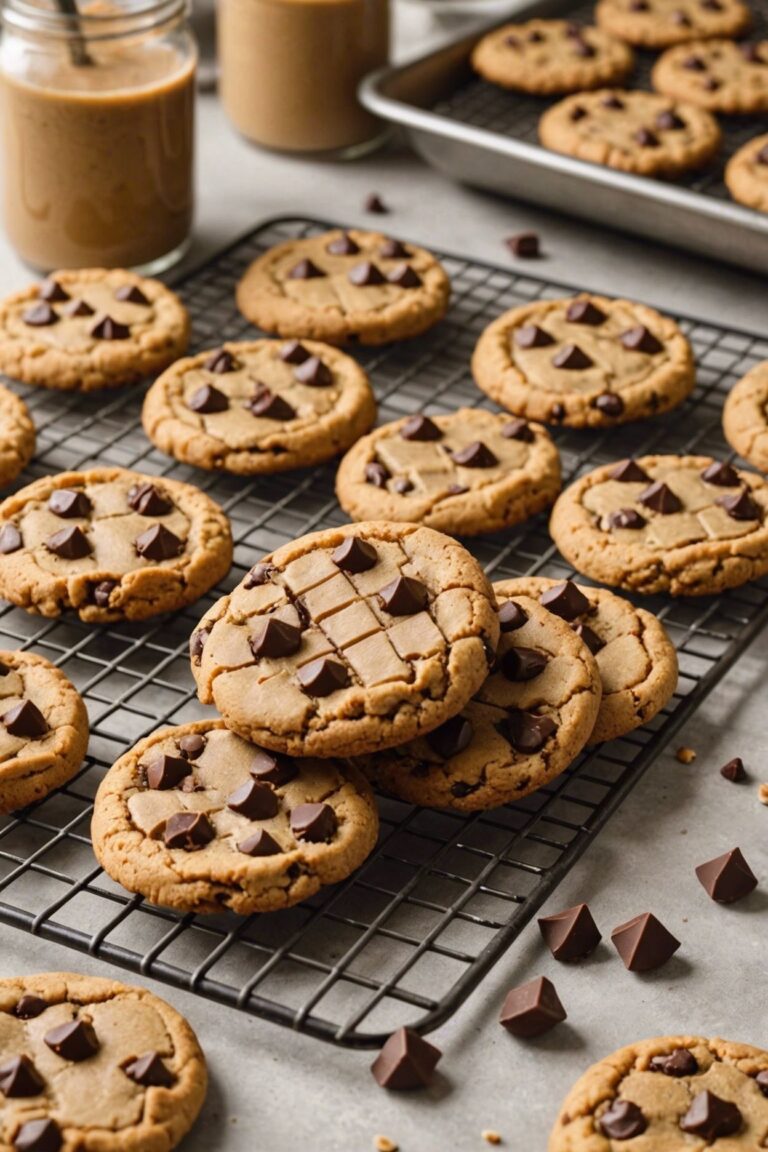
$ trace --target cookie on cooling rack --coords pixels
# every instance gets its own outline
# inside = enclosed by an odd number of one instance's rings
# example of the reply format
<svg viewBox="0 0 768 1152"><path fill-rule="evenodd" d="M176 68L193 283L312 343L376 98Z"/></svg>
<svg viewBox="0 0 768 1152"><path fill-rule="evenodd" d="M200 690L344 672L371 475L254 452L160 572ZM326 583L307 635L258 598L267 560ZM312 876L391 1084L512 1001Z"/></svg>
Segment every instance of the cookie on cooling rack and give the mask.
<svg viewBox="0 0 768 1152"><path fill-rule="evenodd" d="M751 15L748 6L740 0L598 0L595 10L595 17L599 26L611 34L640 48L660 49L691 40L739 36L750 25Z"/></svg>
<svg viewBox="0 0 768 1152"><path fill-rule="evenodd" d="M23 400L5 386L0 385L0 486L4 486L16 478L33 457L36 440L35 427L26 404Z"/></svg>
<svg viewBox="0 0 768 1152"><path fill-rule="evenodd" d="M743 115L768 112L768 41L738 44L730 40L720 39L694 42L667 49L653 67L652 84L658 91L675 100L685 101L713 113Z"/></svg>
<svg viewBox="0 0 768 1152"><path fill-rule="evenodd" d="M768 134L764 134L749 141L734 153L726 166L724 180L731 195L736 201L762 212L768 212Z"/></svg>
<svg viewBox="0 0 768 1152"><path fill-rule="evenodd" d="M758 364L734 385L726 399L723 412L723 426L725 437L736 452L762 472L768 472L768 360Z"/></svg>

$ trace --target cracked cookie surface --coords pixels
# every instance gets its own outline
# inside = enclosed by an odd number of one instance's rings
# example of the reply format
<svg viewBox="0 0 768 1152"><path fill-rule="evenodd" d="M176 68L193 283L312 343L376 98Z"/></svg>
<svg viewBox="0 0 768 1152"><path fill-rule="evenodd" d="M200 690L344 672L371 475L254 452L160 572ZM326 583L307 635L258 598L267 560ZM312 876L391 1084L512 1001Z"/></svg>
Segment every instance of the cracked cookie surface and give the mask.
<svg viewBox="0 0 768 1152"><path fill-rule="evenodd" d="M654 88L671 98L684 101L714 113L746 115L768 111L768 40L744 45L723 39L693 42L668 49L655 63L651 77Z"/></svg>
<svg viewBox="0 0 768 1152"><path fill-rule="evenodd" d="M314 237L288 241L267 251L250 266L237 287L237 304L244 316L261 329L281 336L323 340L335 344L355 342L375 345L419 335L434 325L446 313L450 295L450 281L440 262L425 249L391 239L381 233L352 229L347 232L336 230Z"/></svg>
<svg viewBox="0 0 768 1152"><path fill-rule="evenodd" d="M4 486L16 478L33 456L35 448L36 438L35 427L25 402L8 388L0 384L0 486Z"/></svg>
<svg viewBox="0 0 768 1152"><path fill-rule="evenodd" d="M758 578L768 572L768 484L757 474L736 470L707 456L647 456L600 467L576 480L556 501L550 523L551 536L564 556L579 572L604 583L643 593L670 592L674 596L714 594Z"/></svg>
<svg viewBox="0 0 768 1152"><path fill-rule="evenodd" d="M493 586L499 604L502 630L493 671L459 714L427 736L358 762L370 779L395 796L419 805L464 811L489 809L520 799L559 775L583 748L593 729L601 697L600 678L595 661L585 644L568 625L541 606L537 600L514 587L516 581L500 581Z"/></svg>
<svg viewBox="0 0 768 1152"><path fill-rule="evenodd" d="M483 331L473 354L472 369L477 386L507 410L519 417L574 427L600 427L648 417L679 405L694 387L694 362L689 342L675 322L643 304L593 295L583 295L568 299L536 301L502 314Z"/></svg>
<svg viewBox="0 0 768 1152"><path fill-rule="evenodd" d="M758 1077L768 1084L768 1052L751 1045L690 1035L650 1038L625 1046L590 1067L567 1094L549 1140L547 1152L618 1152L629 1147L635 1152L704 1152L712 1146L733 1152L756 1152L768 1143L768 1097Z"/></svg>
<svg viewBox="0 0 768 1152"><path fill-rule="evenodd" d="M723 412L723 426L725 436L729 443L739 454L762 472L768 472L768 360L758 364L736 383L727 396Z"/></svg>
<svg viewBox="0 0 768 1152"><path fill-rule="evenodd" d="M492 589L476 560L459 543L429 528L376 520L313 533L283 546L256 565L231 594L222 598L204 615L190 642L192 668L201 702L215 705L229 727L254 743L294 755L330 756L362 754L398 744L435 727L460 710L485 679L500 631Z"/></svg>
<svg viewBox="0 0 768 1152"><path fill-rule="evenodd" d="M558 452L544 428L484 410L464 408L444 416L406 418L381 426L357 442L341 461L336 480L337 497L343 509L355 520L380 519L414 522L452 534L472 535L499 530L524 520L550 505L560 489L560 465Z"/></svg>
<svg viewBox="0 0 768 1152"><path fill-rule="evenodd" d="M0 594L14 604L38 615L54 616L73 608L85 622L106 622L122 619L141 619L194 602L230 570L232 544L228 518L208 496L191 485L116 468L99 468L81 472L63 473L38 479L0 504Z"/></svg>
<svg viewBox="0 0 768 1152"><path fill-rule="evenodd" d="M475 70L486 79L503 87L539 95L573 92L621 82L633 67L633 54L624 42L595 27L577 25L565 20L534 19L520 24L510 23L492 31L481 39L473 50L471 61Z"/></svg>
<svg viewBox="0 0 768 1152"><path fill-rule="evenodd" d="M321 463L344 451L373 425L377 407L366 374L356 362L335 348L314 341L282 343L263 340L246 343L230 343L219 349L178 361L153 383L143 403L142 422L147 436L158 448L179 460L207 469L221 469L243 475L271 473Z"/></svg>
<svg viewBox="0 0 768 1152"><path fill-rule="evenodd" d="M0 1073L3 1095L0 1110L0 1152L12 1152L17 1147L86 1152L170 1152L192 1126L202 1106L207 1086L205 1059L192 1029L183 1017L165 1001L145 990L108 979L62 972L52 972L0 980ZM31 1137L45 1124L45 1140L35 1145Z"/></svg>
<svg viewBox="0 0 768 1152"><path fill-rule="evenodd" d="M123 755L105 776L96 797L92 830L94 850L100 863L114 880L160 905L198 912L216 912L226 907L241 915L285 908L308 898L323 886L344 880L375 848L379 817L370 788L360 773L337 760L291 759L264 751L227 730L221 721L203 721L157 732ZM198 823L176 835L175 827L183 817Z"/></svg>
<svg viewBox="0 0 768 1152"><path fill-rule="evenodd" d="M731 158L726 166L724 180L732 197L738 202L762 212L768 212L768 133L752 139L742 146Z"/></svg>
<svg viewBox="0 0 768 1152"><path fill-rule="evenodd" d="M53 272L48 279L11 295L0 303L0 370L15 380L52 389L87 392L136 382L162 370L185 351L189 334L189 317L179 298L159 281L144 278L123 269L89 269Z"/></svg>
<svg viewBox="0 0 768 1152"><path fill-rule="evenodd" d="M597 23L608 32L638 47L657 49L697 39L738 36L749 25L751 18L749 8L740 0L599 0L594 13Z"/></svg>

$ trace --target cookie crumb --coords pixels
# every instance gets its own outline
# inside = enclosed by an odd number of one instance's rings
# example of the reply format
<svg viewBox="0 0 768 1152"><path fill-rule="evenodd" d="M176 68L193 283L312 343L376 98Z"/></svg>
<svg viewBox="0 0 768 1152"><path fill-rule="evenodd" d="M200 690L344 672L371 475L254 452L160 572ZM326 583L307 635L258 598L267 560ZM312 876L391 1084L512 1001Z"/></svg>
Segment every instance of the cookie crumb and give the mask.
<svg viewBox="0 0 768 1152"><path fill-rule="evenodd" d="M768 783L763 783L759 785L758 794L760 802L768 806Z"/></svg>
<svg viewBox="0 0 768 1152"><path fill-rule="evenodd" d="M390 211L388 207L377 193L371 193L366 198L364 204L364 210L369 213L376 214L386 214Z"/></svg>
<svg viewBox="0 0 768 1152"><path fill-rule="evenodd" d="M374 1145L377 1151L378 1152L398 1152L398 1145L384 1135L377 1135L374 1139Z"/></svg>
<svg viewBox="0 0 768 1152"><path fill-rule="evenodd" d="M676 758L680 763L689 764L693 762L696 758L697 754L694 749L687 746L681 746L675 753Z"/></svg>
<svg viewBox="0 0 768 1152"><path fill-rule="evenodd" d="M540 242L538 234L534 232L523 232L511 236L506 239L506 244L512 255L519 258L537 258L541 255Z"/></svg>
<svg viewBox="0 0 768 1152"><path fill-rule="evenodd" d="M481 1132L482 1138L488 1143L494 1145L498 1145L502 1143L502 1137L496 1130L486 1129Z"/></svg>

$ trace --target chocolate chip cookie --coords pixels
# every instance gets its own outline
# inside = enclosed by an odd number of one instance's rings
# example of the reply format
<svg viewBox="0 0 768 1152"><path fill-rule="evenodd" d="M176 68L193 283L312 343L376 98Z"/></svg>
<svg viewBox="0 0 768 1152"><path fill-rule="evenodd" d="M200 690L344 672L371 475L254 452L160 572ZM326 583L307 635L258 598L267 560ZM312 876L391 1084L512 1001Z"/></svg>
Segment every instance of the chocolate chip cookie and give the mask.
<svg viewBox="0 0 768 1152"><path fill-rule="evenodd" d="M51 972L0 980L0 1035L2 1039L0 1081L3 1103L0 1112L0 1148L12 1152L170 1152L191 1128L201 1108L208 1087L205 1060L196 1037L186 1020L163 1000L144 989L108 979L62 972Z"/></svg>
<svg viewBox="0 0 768 1152"><path fill-rule="evenodd" d="M142 420L146 434L158 448L179 460L200 467L247 475L277 472L323 462L345 450L374 424L377 406L365 372L352 358L323 343L261 340L247 343L234 343L178 361L151 386L143 405Z"/></svg>
<svg viewBox="0 0 768 1152"><path fill-rule="evenodd" d="M433 729L459 711L486 678L499 635L499 622L492 590L477 562L459 543L431 529L401 523L369 522L312 533L278 549L253 568L232 593L221 598L202 619L190 642L192 668L201 702L215 704L229 728L257 744L292 755L324 757L363 754L398 744Z"/></svg>
<svg viewBox="0 0 768 1152"><path fill-rule="evenodd" d="M746 1044L688 1035L651 1038L628 1045L590 1067L569 1091L549 1140L548 1152L608 1152L625 1147L650 1152L697 1152L712 1145L734 1151L755 1152L764 1145L768 1126L768 1052Z"/></svg>
<svg viewBox="0 0 768 1152"><path fill-rule="evenodd" d="M90 269L54 272L48 279L18 292L0 302L0 371L14 379L52 389L87 392L136 382L164 369L186 350L189 333L189 318L179 298L159 281L144 278L125 270Z"/></svg>
<svg viewBox="0 0 768 1152"><path fill-rule="evenodd" d="M101 784L95 802L92 832L95 855L109 875L132 892L139 892L153 903L186 911L216 912L225 907L243 915L285 908L311 896L321 887L344 879L365 860L376 844L379 817L370 788L358 770L337 760L289 759L249 744L216 721L204 721L158 732L136 745L111 768Z"/></svg>
<svg viewBox="0 0 768 1152"><path fill-rule="evenodd" d="M336 230L310 238L291 240L270 249L249 267L237 288L237 304L247 319L265 331L288 337L315 339L337 344L357 343L375 345L420 335L444 316L450 298L450 281L440 262L425 249L374 232L352 229L348 231Z"/></svg>
<svg viewBox="0 0 768 1152"><path fill-rule="evenodd" d="M493 585L500 607L501 637L493 670L461 712L424 737L358 762L372 781L395 796L420 805L466 811L488 809L518 800L560 774L583 748L595 724L601 696L600 676L594 659L584 642L566 623L543 608L536 599L510 588L511 581Z"/></svg>
<svg viewBox="0 0 768 1152"><path fill-rule="evenodd" d="M36 440L35 427L26 404L23 400L5 386L0 385L0 486L4 486L16 478L33 457Z"/></svg>
<svg viewBox="0 0 768 1152"><path fill-rule="evenodd" d="M726 400L723 412L723 430L726 438L735 451L761 471L768 472L768 360L753 367L732 389Z"/></svg>
<svg viewBox="0 0 768 1152"><path fill-rule="evenodd" d="M66 609L75 609L83 621L100 623L124 619L140 620L194 602L228 572L233 554L228 518L208 496L191 485L116 468L97 469L42 477L0 503L0 594L15 605L42 616L56 616Z"/></svg>
<svg viewBox="0 0 768 1152"><path fill-rule="evenodd" d="M577 91L621 83L633 68L633 54L624 42L595 27L578 25L565 20L534 19L520 24L508 24L494 30L481 38L472 53L471 62L475 70L486 79L503 87L539 95L547 95Z"/></svg>
<svg viewBox="0 0 768 1152"><path fill-rule="evenodd" d="M471 535L499 530L524 520L550 505L560 489L560 466L558 453L544 427L484 410L467 408L441 416L414 415L380 427L354 445L339 465L336 488L340 505L355 520L378 519L415 522L452 534Z"/></svg>
<svg viewBox="0 0 768 1152"><path fill-rule="evenodd" d="M602 695L598 715L588 743L595 744L622 736L651 720L672 697L678 682L678 663L675 649L660 621L652 614L610 591L542 577L530 576L496 583L494 589L498 599L523 594L536 599L550 611L564 619L584 642L595 657L602 682Z"/></svg>
<svg viewBox="0 0 768 1152"><path fill-rule="evenodd" d="M768 572L768 484L761 477L704 456L669 456L650 456L602 466L578 479L558 497L550 522L550 532L561 552L578 571L604 583L643 593L668 592L675 596L708 595L756 579Z"/></svg>
<svg viewBox="0 0 768 1152"><path fill-rule="evenodd" d="M748 27L751 18L749 8L740 0L598 0L595 12L596 21L605 31L641 48L659 49L697 39L738 36Z"/></svg>
<svg viewBox="0 0 768 1152"><path fill-rule="evenodd" d="M600 427L639 419L670 410L680 404L694 387L694 363L690 344L675 322L643 304L585 294L575 298L535 301L502 314L482 333L473 355L472 370L477 385L499 404L519 417L575 427Z"/></svg>
<svg viewBox="0 0 768 1152"><path fill-rule="evenodd" d="M652 81L654 88L672 99L683 101L714 113L745 115L768 111L768 41L739 44L729 40L698 41L668 49L659 59L653 68Z"/></svg>
<svg viewBox="0 0 768 1152"><path fill-rule="evenodd" d="M64 674L46 659L30 652L0 651L0 812L14 811L39 800L74 776L81 764L87 747L89 735L88 715L81 697Z"/></svg>
<svg viewBox="0 0 768 1152"><path fill-rule="evenodd" d="M764 134L749 141L732 156L725 169L724 180L732 197L738 202L762 212L768 212L768 134Z"/></svg>

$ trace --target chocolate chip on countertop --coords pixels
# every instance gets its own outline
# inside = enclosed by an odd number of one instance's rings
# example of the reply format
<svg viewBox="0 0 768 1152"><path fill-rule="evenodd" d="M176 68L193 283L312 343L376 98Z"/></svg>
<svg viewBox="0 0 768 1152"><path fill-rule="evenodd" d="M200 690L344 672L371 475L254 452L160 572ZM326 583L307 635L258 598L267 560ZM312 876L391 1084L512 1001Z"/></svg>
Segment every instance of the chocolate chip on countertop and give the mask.
<svg viewBox="0 0 768 1152"><path fill-rule="evenodd" d="M366 198L364 202L364 210L369 213L376 214L387 214L389 209L380 196L376 193L371 193Z"/></svg>
<svg viewBox="0 0 768 1152"><path fill-rule="evenodd" d="M371 1071L377 1083L384 1088L396 1090L409 1090L430 1086L434 1077L435 1069L442 1055L439 1049L409 1029L401 1028L389 1037L371 1066Z"/></svg>
<svg viewBox="0 0 768 1152"><path fill-rule="evenodd" d="M739 847L695 867L695 871L698 879L711 899L717 902L729 904L744 898L754 890L758 882Z"/></svg>
<svg viewBox="0 0 768 1152"><path fill-rule="evenodd" d="M533 1038L546 1032L567 1018L567 1014L551 981L545 977L539 977L513 989L507 994L498 1020L511 1034L523 1038Z"/></svg>
<svg viewBox="0 0 768 1152"><path fill-rule="evenodd" d="M627 970L635 972L648 971L659 967L668 961L680 947L680 943L651 912L637 916L613 930L611 939Z"/></svg>
<svg viewBox="0 0 768 1152"><path fill-rule="evenodd" d="M535 258L539 257L541 253L540 246L540 240L538 234L534 232L522 232L508 237L505 242L509 250L515 257L522 258Z"/></svg>
<svg viewBox="0 0 768 1152"><path fill-rule="evenodd" d="M543 938L556 960L566 962L580 960L591 954L597 947L601 939L601 934L587 904L582 903L558 913L538 919L538 924Z"/></svg>
<svg viewBox="0 0 768 1152"><path fill-rule="evenodd" d="M743 762L742 757L735 757L729 761L720 768L720 774L730 782L743 782L746 778L746 773Z"/></svg>

